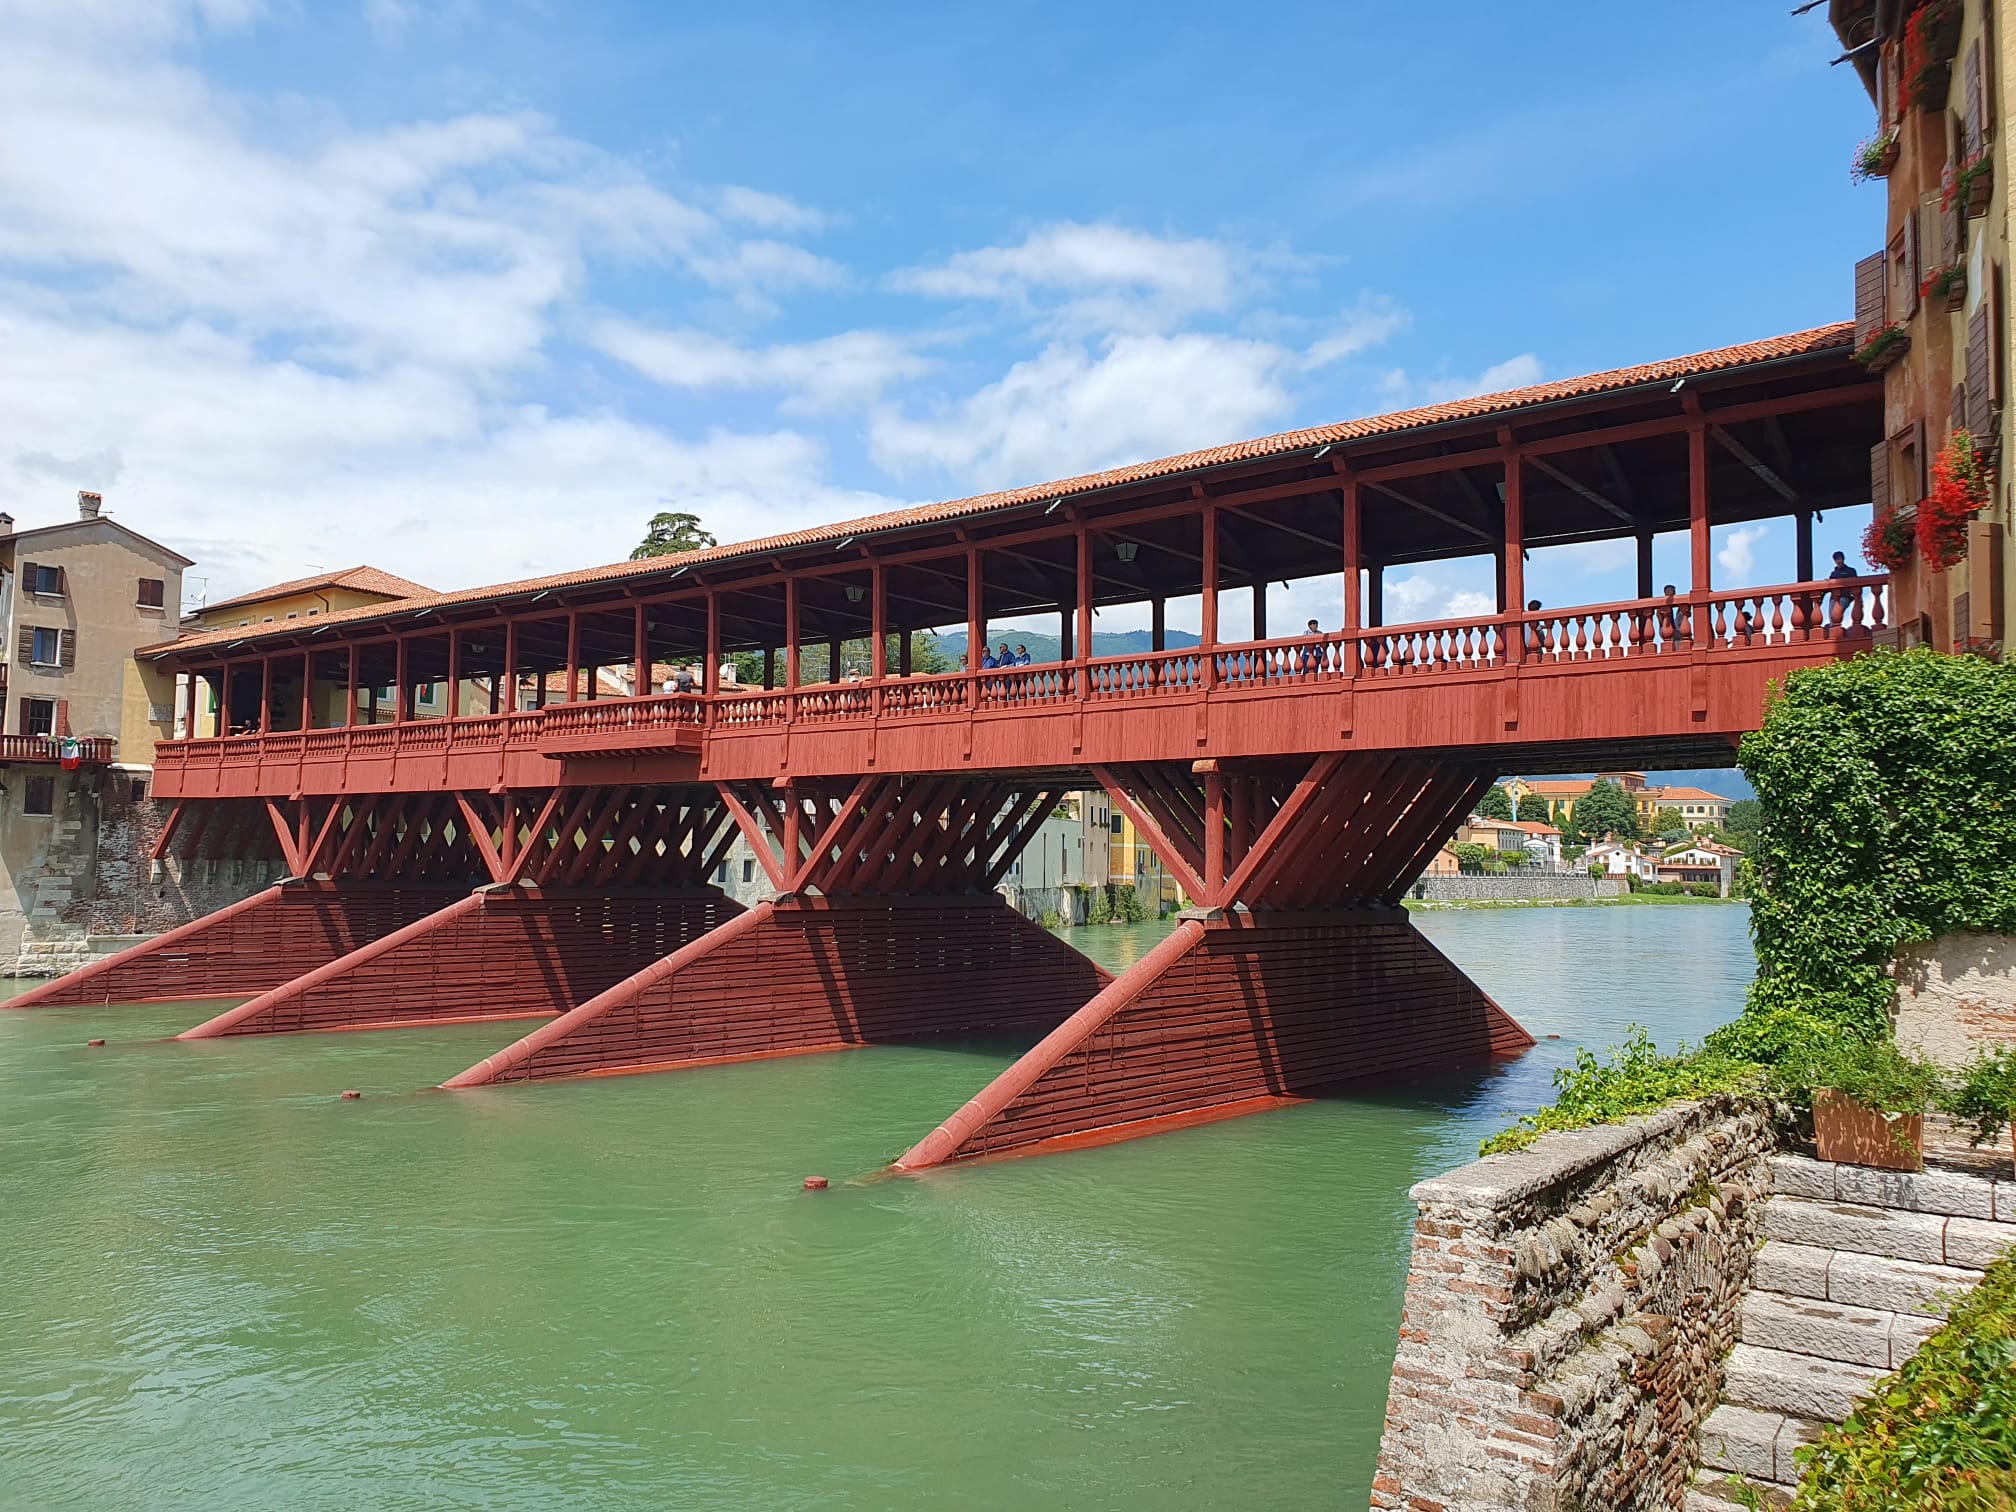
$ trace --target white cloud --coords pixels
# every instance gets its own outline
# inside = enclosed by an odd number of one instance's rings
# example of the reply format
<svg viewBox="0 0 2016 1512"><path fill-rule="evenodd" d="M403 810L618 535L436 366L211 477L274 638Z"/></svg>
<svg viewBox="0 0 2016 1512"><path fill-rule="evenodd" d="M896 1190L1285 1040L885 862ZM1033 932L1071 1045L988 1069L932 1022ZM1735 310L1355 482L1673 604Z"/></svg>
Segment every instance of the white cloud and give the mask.
<svg viewBox="0 0 2016 1512"><path fill-rule="evenodd" d="M1296 362L1294 355L1270 344L1192 332L1177 335L1125 334L1113 337L1097 353L1081 345L1057 343L1011 368L1000 380L926 418L912 418L889 408L877 413L870 428L870 451L879 464L899 474L924 466L1005 486L1105 468L1251 434L1289 407L1281 375Z"/></svg>
<svg viewBox="0 0 2016 1512"><path fill-rule="evenodd" d="M822 212L801 205L786 197L743 186L726 186L716 191L715 202L722 219L772 232L816 233L825 227L827 218Z"/></svg>
<svg viewBox="0 0 2016 1512"><path fill-rule="evenodd" d="M1543 366L1535 354L1524 353L1492 365L1474 377L1413 378L1403 369L1394 369L1385 375L1382 385L1391 403L1408 406L1428 406L1530 386L1543 380Z"/></svg>
<svg viewBox="0 0 2016 1512"><path fill-rule="evenodd" d="M1388 578L1383 585L1385 619L1388 624L1397 624L1480 617L1496 613L1496 592L1454 586L1446 579L1417 571L1403 578Z"/></svg>
<svg viewBox="0 0 2016 1512"><path fill-rule="evenodd" d="M1755 565L1755 545L1769 533L1769 526L1762 524L1729 529L1715 557L1717 564L1730 573L1739 576L1750 574Z"/></svg>
<svg viewBox="0 0 2016 1512"><path fill-rule="evenodd" d="M1496 613L1496 600L1494 595L1473 591L1457 591L1448 597L1445 607L1445 616L1452 618L1481 616Z"/></svg>
<svg viewBox="0 0 2016 1512"><path fill-rule="evenodd" d="M380 45L390 46L402 41L413 16L413 7L404 0L364 0L363 13L367 25Z"/></svg>
<svg viewBox="0 0 2016 1512"><path fill-rule="evenodd" d="M1307 366L1314 369L1340 362L1386 342L1410 323L1410 314L1388 299L1369 294L1362 297L1353 309L1346 311L1332 332L1316 341L1309 349L1305 358Z"/></svg>
<svg viewBox="0 0 2016 1512"><path fill-rule="evenodd" d="M811 409L845 407L873 402L891 383L920 376L931 369L932 361L918 353L911 341L877 331L854 331L812 342L751 348L695 329L653 330L625 321L608 319L592 329L589 339L594 346L662 385L681 389L778 388Z"/></svg>

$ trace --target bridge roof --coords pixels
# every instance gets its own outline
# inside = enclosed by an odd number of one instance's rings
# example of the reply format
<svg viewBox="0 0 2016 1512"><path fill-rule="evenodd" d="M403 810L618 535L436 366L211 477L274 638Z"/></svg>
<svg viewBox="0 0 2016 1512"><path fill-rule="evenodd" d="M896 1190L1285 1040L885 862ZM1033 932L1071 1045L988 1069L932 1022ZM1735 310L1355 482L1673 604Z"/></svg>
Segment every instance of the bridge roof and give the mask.
<svg viewBox="0 0 2016 1512"><path fill-rule="evenodd" d="M1056 502L1333 447L1343 459L1374 446L1384 450L1419 433L1486 429L1538 411L1635 392L1659 392L1682 379L1738 377L1748 370L1815 362L1832 370L1834 383L1861 374L1844 360L1852 347L1853 324L1844 322L1768 339L1480 396L1247 440L1050 482L902 509L672 556L620 562L464 590L422 594L320 616L314 621L207 631L142 649L141 655L167 658L224 646L277 647L346 624L388 623L433 608L481 605L575 589L636 587L702 567L769 561L796 550L871 536L883 541L894 535Z"/></svg>

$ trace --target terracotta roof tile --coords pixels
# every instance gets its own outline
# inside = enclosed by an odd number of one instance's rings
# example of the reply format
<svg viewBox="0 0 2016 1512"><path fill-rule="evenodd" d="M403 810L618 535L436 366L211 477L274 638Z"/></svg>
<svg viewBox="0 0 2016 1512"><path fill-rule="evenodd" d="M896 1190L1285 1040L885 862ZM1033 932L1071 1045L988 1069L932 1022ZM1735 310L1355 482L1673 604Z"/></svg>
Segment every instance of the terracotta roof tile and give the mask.
<svg viewBox="0 0 2016 1512"><path fill-rule="evenodd" d="M345 588L360 592L379 593L390 599L402 599L432 596L434 590L375 567L362 565L272 585L205 606L196 613L206 615L238 606L324 589Z"/></svg>
<svg viewBox="0 0 2016 1512"><path fill-rule="evenodd" d="M952 520L1195 471L1531 408L1536 406L1834 350L1845 352L1852 346L1852 324L1845 322L1759 341L1492 394L1248 440L1061 480L908 508L669 557L633 560L450 593L416 593L398 603L363 607L320 617L320 625L540 591L582 586L666 572L672 568L755 556L907 526ZM299 626L215 630L182 639L172 649L184 651L225 640L246 640L259 633L292 634ZM169 645L142 649L166 653Z"/></svg>

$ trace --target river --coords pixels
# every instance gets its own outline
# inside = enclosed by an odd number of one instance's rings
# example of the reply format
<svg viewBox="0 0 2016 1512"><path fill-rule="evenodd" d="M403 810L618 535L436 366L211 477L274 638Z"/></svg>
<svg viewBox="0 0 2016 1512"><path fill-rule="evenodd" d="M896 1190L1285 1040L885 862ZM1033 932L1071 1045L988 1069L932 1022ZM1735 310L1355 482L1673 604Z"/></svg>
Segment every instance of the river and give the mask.
<svg viewBox="0 0 2016 1512"><path fill-rule="evenodd" d="M867 1179L1011 1060L1013 1046L881 1048L678 1073L446 1094L422 1090L512 1037L509 1024L167 1044L161 1039L207 1016L200 1007L59 1008L0 1015L0 1509L483 1509L1364 1507L1370 1484L1406 1266L1411 1182L1471 1157L1477 1139L1545 1098L1553 1069L1642 1021L1666 1044L1733 1017L1753 968L1743 907L1661 906L1419 913L1426 934L1542 1040L1518 1063L1096 1149L897 1179ZM1164 930L1143 925L1077 930L1073 940L1110 967L1136 959ZM799 1190L811 1172L834 1179L824 1194Z"/></svg>

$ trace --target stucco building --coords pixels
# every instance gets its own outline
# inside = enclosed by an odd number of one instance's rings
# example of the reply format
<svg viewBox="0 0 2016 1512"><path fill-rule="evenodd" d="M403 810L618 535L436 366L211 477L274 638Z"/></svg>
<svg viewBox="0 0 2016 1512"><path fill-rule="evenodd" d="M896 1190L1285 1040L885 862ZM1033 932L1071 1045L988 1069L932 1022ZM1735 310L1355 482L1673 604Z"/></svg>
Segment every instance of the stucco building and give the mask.
<svg viewBox="0 0 2016 1512"><path fill-rule="evenodd" d="M1830 0L1828 15L1875 108L1874 132L1855 154L1854 172L1883 184L1880 242L1853 270L1858 357L1884 377L1886 439L1872 452L1872 494L1882 555L1894 576L1889 635L1896 643L1999 653L2008 634L2016 587L2007 568L2012 527L2005 392L2008 340L2005 294L2011 198L2001 145L2007 140L2009 66L2016 61L2016 18L2004 8L1999 27L1991 0ZM1967 467L1980 481L1956 509L1954 492L1936 487L1941 457ZM1938 550L1927 552L1926 521L1950 520Z"/></svg>

